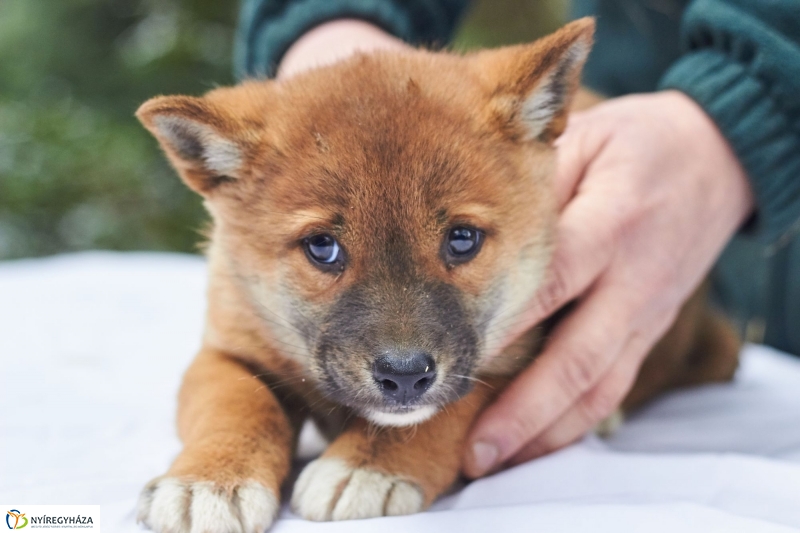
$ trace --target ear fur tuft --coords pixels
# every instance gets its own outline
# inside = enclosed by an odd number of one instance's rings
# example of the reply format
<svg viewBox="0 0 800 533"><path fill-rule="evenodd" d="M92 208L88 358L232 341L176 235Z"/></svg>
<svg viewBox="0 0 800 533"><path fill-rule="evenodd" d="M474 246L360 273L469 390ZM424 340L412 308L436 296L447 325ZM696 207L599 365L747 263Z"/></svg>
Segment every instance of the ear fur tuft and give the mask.
<svg viewBox="0 0 800 533"><path fill-rule="evenodd" d="M573 97L579 86L580 73L592 46L594 30L594 19L584 18L572 22L556 32L531 44L506 47L481 53L476 56L478 67L482 71L479 75L492 87L490 108L501 128L514 138L550 142L561 134L566 124L566 117Z"/></svg>
<svg viewBox="0 0 800 533"><path fill-rule="evenodd" d="M227 175L235 174L241 164L241 152L239 147L233 142L216 133L210 126L182 117L161 115L153 119L154 126L163 140L169 143L171 147L179 156L187 161L195 162L218 174Z"/></svg>
<svg viewBox="0 0 800 533"><path fill-rule="evenodd" d="M219 185L234 180L242 164L242 147L234 139L222 133L225 124L224 117L211 105L202 98L178 96L152 98L140 107L136 114L144 126L156 137L173 165L190 188L201 194L206 194Z"/></svg>

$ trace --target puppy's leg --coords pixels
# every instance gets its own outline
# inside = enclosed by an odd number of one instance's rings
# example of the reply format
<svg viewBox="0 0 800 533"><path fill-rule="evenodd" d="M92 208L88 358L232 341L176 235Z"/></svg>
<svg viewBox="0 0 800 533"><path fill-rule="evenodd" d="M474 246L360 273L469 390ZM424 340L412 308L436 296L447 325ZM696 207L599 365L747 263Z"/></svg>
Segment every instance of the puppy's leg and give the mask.
<svg viewBox="0 0 800 533"><path fill-rule="evenodd" d="M429 506L434 499L450 487L458 476L466 434L476 415L493 395L494 388L481 384L468 395L427 421L413 427L402 428L373 426L363 419L357 419L335 440L321 457L308 465L301 474L294 488L292 505L295 512L310 520L340 520L415 513Z"/></svg>
<svg viewBox="0 0 800 533"><path fill-rule="evenodd" d="M138 519L156 532L184 533L262 533L272 522L279 508L279 488L289 470L294 436L292 425L272 392L253 377L251 372L239 362L215 350L203 349L186 373L179 397L178 430L185 447L165 475L150 482L140 497Z"/></svg>

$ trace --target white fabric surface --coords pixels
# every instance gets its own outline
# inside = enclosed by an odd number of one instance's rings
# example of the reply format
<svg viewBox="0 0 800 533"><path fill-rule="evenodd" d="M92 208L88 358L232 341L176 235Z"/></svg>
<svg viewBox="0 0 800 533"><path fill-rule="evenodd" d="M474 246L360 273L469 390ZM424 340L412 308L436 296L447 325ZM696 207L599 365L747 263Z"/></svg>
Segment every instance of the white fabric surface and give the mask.
<svg viewBox="0 0 800 533"><path fill-rule="evenodd" d="M139 531L132 510L143 483L164 471L180 448L174 429L175 395L182 372L198 347L204 310L205 263L196 257L164 254L87 253L53 258L0 263L0 363L3 369L0 390L0 502L24 504L101 504L105 532ZM745 532L800 531L800 361L760 346L747 346L735 382L667 395L630 419L611 440L603 441L593 436L565 450L473 484L435 504L431 512L412 516L343 523L315 524L298 519L285 510L273 531L283 533L312 532L409 531L668 532Z"/></svg>

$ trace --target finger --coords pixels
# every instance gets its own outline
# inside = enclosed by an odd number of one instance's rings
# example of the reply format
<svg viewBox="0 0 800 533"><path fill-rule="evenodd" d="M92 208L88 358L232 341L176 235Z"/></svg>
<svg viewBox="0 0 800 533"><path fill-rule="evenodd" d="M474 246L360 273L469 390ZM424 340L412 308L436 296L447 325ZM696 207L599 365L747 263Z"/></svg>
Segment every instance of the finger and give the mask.
<svg viewBox="0 0 800 533"><path fill-rule="evenodd" d="M608 203L599 202L595 198L578 195L560 216L556 229L556 247L545 280L525 309L502 334L502 340L493 351L498 353L525 332L586 291L589 287L610 264L620 230L619 224Z"/></svg>
<svg viewBox="0 0 800 533"><path fill-rule="evenodd" d="M557 151L557 168L555 180L555 193L560 212L575 195L579 185L591 164L602 150L608 136L606 130L602 128L592 127L586 113L575 113L570 116L565 131L555 144Z"/></svg>
<svg viewBox="0 0 800 533"><path fill-rule="evenodd" d="M470 434L463 464L465 475L479 477L517 453L522 446L536 437L554 422L583 395L597 384L613 364L624 346L635 311L639 306L632 296L616 287L600 285L557 327L543 353L511 383L494 404L490 405L479 418Z"/></svg>
<svg viewBox="0 0 800 533"><path fill-rule="evenodd" d="M596 386L588 392L560 418L539 436L528 443L507 462L507 467L519 464L562 448L574 442L596 427L601 421L609 416L619 407L634 383L640 367L650 348L650 343L645 343L642 335L634 335L629 341L618 360Z"/></svg>

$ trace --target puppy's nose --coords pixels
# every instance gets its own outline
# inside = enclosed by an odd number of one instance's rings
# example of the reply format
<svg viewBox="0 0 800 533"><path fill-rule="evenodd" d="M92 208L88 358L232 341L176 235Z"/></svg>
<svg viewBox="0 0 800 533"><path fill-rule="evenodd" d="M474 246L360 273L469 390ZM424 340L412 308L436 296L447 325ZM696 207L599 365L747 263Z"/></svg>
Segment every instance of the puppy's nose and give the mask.
<svg viewBox="0 0 800 533"><path fill-rule="evenodd" d="M378 357L373 366L373 375L384 395L402 404L406 404L420 397L431 385L436 377L435 363L431 355L424 352L389 352Z"/></svg>

